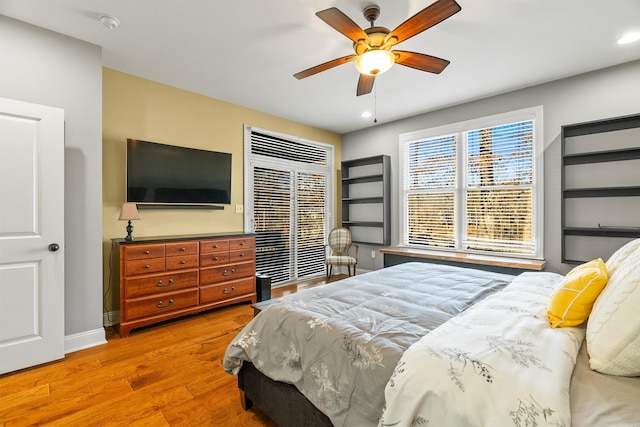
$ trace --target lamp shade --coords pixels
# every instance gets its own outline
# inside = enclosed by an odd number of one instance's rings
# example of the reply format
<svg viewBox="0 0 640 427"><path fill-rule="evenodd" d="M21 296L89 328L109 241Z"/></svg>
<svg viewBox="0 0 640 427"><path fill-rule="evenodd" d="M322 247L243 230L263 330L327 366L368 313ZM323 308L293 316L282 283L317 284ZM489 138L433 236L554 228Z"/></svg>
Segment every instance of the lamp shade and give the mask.
<svg viewBox="0 0 640 427"><path fill-rule="evenodd" d="M118 219L123 221L128 220L139 220L141 219L138 212L136 203L123 203L122 206L119 218Z"/></svg>
<svg viewBox="0 0 640 427"><path fill-rule="evenodd" d="M370 50L358 56L355 62L356 67L361 74L373 76L384 73L386 71L391 68L395 61L395 56L391 51L380 49L373 50Z"/></svg>

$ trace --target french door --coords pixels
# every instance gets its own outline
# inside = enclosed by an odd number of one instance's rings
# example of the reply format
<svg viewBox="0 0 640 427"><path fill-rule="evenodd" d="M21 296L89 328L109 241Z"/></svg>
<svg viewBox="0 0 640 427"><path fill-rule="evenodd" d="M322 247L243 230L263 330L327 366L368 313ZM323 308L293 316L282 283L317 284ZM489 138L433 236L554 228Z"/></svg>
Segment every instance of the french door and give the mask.
<svg viewBox="0 0 640 427"><path fill-rule="evenodd" d="M245 230L256 234L256 254L257 272L270 275L272 284L283 283L320 274L324 271L324 242L331 223L333 192L333 146L271 133L246 126L245 134Z"/></svg>

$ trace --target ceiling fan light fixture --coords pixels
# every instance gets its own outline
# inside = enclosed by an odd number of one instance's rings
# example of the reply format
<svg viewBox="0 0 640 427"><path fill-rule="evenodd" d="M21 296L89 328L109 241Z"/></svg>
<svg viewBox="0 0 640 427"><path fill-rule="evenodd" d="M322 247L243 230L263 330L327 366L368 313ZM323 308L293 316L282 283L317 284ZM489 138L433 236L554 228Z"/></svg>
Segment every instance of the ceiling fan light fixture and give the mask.
<svg viewBox="0 0 640 427"><path fill-rule="evenodd" d="M383 73L391 68L395 61L395 56L391 51L380 49L372 49L358 56L355 62L356 67L361 74L372 76L376 76Z"/></svg>

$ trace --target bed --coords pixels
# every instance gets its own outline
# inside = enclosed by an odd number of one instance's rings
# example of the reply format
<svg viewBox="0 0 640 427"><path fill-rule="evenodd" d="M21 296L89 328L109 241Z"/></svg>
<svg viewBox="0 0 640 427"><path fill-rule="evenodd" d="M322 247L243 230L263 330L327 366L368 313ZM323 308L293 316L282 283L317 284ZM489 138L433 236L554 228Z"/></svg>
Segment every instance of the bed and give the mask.
<svg viewBox="0 0 640 427"><path fill-rule="evenodd" d="M227 349L223 363L225 370L236 375L247 408L254 404L280 426L309 426L546 425L563 426L611 425L640 426L637 404L640 400L640 379L599 374L590 369L584 344L585 327L549 328L545 310L549 297L565 277L552 273L525 273L518 276L428 263L405 263L277 299L260 313L236 336ZM602 391L615 398L593 410L593 402L600 400ZM487 351L493 358L485 361Z"/></svg>

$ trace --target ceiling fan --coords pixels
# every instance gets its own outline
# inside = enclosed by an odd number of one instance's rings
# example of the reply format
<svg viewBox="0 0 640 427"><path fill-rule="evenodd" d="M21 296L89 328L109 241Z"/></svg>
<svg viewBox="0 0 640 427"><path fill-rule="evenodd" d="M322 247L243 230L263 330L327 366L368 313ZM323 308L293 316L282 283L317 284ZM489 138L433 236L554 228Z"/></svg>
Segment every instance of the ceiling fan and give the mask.
<svg viewBox="0 0 640 427"><path fill-rule="evenodd" d="M300 72L293 75L298 79L302 79L351 61L356 61L356 67L360 73L357 88L357 96L370 93L373 87L376 76L388 70L395 63L420 70L438 74L449 64L448 60L420 53L398 50L391 51L391 48L403 41L438 24L461 10L459 4L454 0L438 0L432 4L408 19L392 31L384 27L374 26L374 22L380 14L380 8L374 4L364 8L363 13L366 19L371 23L371 27L363 30L353 21L337 8L333 7L316 13L317 16L329 25L353 41L355 53L332 60Z"/></svg>

